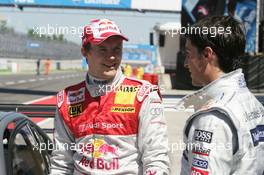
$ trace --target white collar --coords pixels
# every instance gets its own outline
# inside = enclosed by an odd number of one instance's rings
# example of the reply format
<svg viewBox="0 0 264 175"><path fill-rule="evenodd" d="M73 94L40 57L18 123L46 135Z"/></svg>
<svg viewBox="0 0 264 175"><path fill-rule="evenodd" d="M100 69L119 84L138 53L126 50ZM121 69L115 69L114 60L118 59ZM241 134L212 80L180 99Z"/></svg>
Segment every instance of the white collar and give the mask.
<svg viewBox="0 0 264 175"><path fill-rule="evenodd" d="M125 77L124 76L122 73L121 68L118 68L117 72L113 80L104 80L96 78L95 77L90 75L87 72L86 81L86 86L89 92L92 97L96 97L105 95L106 93L112 91L114 87L115 88L118 87L123 81Z"/></svg>
<svg viewBox="0 0 264 175"><path fill-rule="evenodd" d="M234 94L233 93L233 92L240 88L244 88L246 87L246 83L244 78L244 74L242 73L242 69L238 69L234 71L223 75L214 81L199 90L192 94L186 96L178 102L176 108L180 110L184 110L190 107L194 107L194 111L199 109L210 101L216 101L224 99L222 98L227 98Z"/></svg>

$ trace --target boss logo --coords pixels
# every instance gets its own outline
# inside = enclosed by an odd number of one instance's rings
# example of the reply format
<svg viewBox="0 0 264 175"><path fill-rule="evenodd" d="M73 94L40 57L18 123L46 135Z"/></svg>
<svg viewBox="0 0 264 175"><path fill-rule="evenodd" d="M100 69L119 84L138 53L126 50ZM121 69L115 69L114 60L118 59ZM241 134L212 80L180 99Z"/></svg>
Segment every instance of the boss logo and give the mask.
<svg viewBox="0 0 264 175"><path fill-rule="evenodd" d="M208 167L208 162L205 160L194 158L192 162L192 164L193 166L205 169L209 168Z"/></svg>
<svg viewBox="0 0 264 175"><path fill-rule="evenodd" d="M213 133L211 132L202 130L196 129L194 134L194 138L197 142L198 141L204 142L211 143Z"/></svg>

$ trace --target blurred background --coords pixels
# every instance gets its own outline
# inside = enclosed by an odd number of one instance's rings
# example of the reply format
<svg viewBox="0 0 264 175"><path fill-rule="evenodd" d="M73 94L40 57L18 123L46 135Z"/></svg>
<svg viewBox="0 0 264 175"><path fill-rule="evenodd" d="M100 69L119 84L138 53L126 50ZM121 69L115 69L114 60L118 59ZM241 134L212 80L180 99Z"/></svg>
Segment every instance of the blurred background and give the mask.
<svg viewBox="0 0 264 175"><path fill-rule="evenodd" d="M54 70L87 70L87 63L83 59L80 52L80 48L82 29L84 25L88 24L91 19L100 18L108 18L114 20L121 28L123 33L128 36L129 42L125 43L122 64L126 75L148 80L155 84L159 83L168 89L195 89L191 86L189 73L183 66L184 58L182 52L184 45L184 32L183 27L187 27L198 20L207 16L218 15L233 15L244 23L246 30L247 39L246 56L242 58L243 68L248 84L250 88L259 92L263 91L264 86L263 77L263 60L262 56L264 48L263 42L264 38L263 33L264 28L263 1L259 0L157 0L151 3L146 0L59 0L55 1L45 0L0 0L0 73L6 72L15 73L31 72L33 71L46 74Z"/></svg>

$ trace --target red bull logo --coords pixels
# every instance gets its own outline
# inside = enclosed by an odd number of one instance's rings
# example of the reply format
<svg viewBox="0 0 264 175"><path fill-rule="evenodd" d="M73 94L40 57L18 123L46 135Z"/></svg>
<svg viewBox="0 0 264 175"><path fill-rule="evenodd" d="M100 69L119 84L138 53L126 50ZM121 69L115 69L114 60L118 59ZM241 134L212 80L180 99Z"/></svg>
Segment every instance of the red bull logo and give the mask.
<svg viewBox="0 0 264 175"><path fill-rule="evenodd" d="M116 155L117 157L117 152L116 154L117 149L114 147L107 144L103 144L99 149L99 152L105 155L108 154Z"/></svg>
<svg viewBox="0 0 264 175"><path fill-rule="evenodd" d="M83 156L81 160L79 162L82 166L89 167L92 169L109 170L115 170L119 169L119 163L118 158L114 158L109 162L101 158L96 159L94 158L90 159L84 156Z"/></svg>
<svg viewBox="0 0 264 175"><path fill-rule="evenodd" d="M80 164L86 167L90 167L92 169L111 170L115 170L119 169L119 163L118 152L117 154L118 149L116 146L112 145L110 145L107 143L102 139L91 139L91 143L90 143L85 146L81 148L81 152L86 156L83 156L79 163Z"/></svg>

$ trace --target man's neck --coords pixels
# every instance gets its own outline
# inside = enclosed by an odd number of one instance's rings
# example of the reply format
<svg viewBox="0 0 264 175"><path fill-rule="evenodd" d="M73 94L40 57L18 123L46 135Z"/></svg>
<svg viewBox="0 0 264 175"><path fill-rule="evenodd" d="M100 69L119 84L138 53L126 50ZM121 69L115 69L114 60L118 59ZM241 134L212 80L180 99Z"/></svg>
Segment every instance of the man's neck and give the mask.
<svg viewBox="0 0 264 175"><path fill-rule="evenodd" d="M89 73L88 71L87 77L88 75L87 79L88 77L88 84L93 84L94 85L99 84L97 85L103 84L107 84L111 82L112 82L113 79L107 80L98 78L90 74Z"/></svg>
<svg viewBox="0 0 264 175"><path fill-rule="evenodd" d="M92 97L96 97L101 96L109 92L114 88L118 86L123 80L124 76L122 74L121 70L118 70L117 73L113 79L109 80L104 80L96 78L88 73L87 74L87 78L86 83L88 90Z"/></svg>
<svg viewBox="0 0 264 175"><path fill-rule="evenodd" d="M215 68L212 70L207 72L206 75L207 78L206 78L204 86L211 83L212 82L218 79L223 75L226 74L219 68Z"/></svg>

